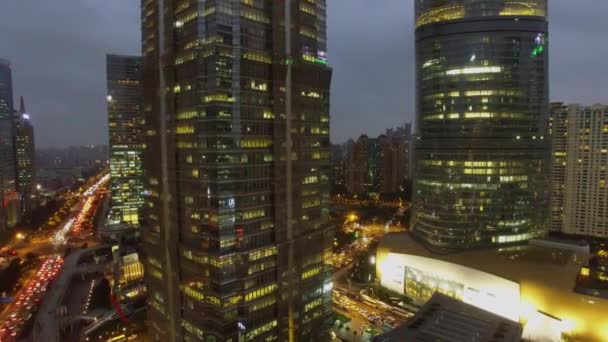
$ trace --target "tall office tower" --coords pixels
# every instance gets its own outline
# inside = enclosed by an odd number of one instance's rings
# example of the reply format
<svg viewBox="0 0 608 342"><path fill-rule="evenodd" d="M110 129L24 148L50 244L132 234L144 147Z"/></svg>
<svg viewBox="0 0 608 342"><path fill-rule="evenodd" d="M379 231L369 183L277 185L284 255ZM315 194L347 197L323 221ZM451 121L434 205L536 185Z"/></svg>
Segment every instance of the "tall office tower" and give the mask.
<svg viewBox="0 0 608 342"><path fill-rule="evenodd" d="M135 225L139 224L139 211L143 204L144 181L142 160L144 147L143 134L143 118L141 109L142 93L140 81L140 71L142 58L133 56L106 55L107 79L107 100L109 135L109 158L111 177L111 208L108 219L109 224L114 224L123 222Z"/></svg>
<svg viewBox="0 0 608 342"><path fill-rule="evenodd" d="M506 244L527 240L545 233L548 225L548 141L545 137L548 118L547 0L419 0L415 2L417 73L417 130L413 215L413 227L416 237L432 248L446 251Z"/></svg>
<svg viewBox="0 0 608 342"><path fill-rule="evenodd" d="M331 247L333 231L329 216L330 145L329 140L329 92L331 72L327 65L325 0L232 0L142 0L143 108L146 123L145 178L145 203L143 211L145 263L149 295L148 323L150 336L156 341L264 341L328 341L331 309Z"/></svg>
<svg viewBox="0 0 608 342"><path fill-rule="evenodd" d="M553 200L552 205L553 213L560 214L552 216L552 228L563 231L563 233L608 238L608 106L599 104L591 106L569 105L557 105L553 107L552 119L554 161L553 168ZM557 192L561 196L555 196Z"/></svg>
<svg viewBox="0 0 608 342"><path fill-rule="evenodd" d="M35 150L34 129L30 120L30 116L26 111L23 96L20 99L20 107L14 118L15 132L15 152L17 172L17 187L20 197L21 216L25 216L32 210L35 205L34 197L35 195L35 169L34 165L35 159Z"/></svg>
<svg viewBox="0 0 608 342"><path fill-rule="evenodd" d="M13 117L14 108L13 105L12 72L10 62L4 59L0 59L0 204L0 232L14 226L18 223L20 213L19 204L19 197L17 191L15 153L15 141Z"/></svg>
<svg viewBox="0 0 608 342"><path fill-rule="evenodd" d="M550 203L551 207L550 228L550 232L562 232L564 220L564 197L566 189L566 175L568 136L568 119L571 108L563 103L551 103L549 127L549 133L551 144L551 199Z"/></svg>

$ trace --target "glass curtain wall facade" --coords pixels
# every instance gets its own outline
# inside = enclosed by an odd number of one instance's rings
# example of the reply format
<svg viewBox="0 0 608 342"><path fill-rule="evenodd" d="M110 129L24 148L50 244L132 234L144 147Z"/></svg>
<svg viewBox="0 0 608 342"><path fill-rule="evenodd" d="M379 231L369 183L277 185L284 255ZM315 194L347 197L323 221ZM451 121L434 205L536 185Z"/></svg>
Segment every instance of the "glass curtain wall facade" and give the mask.
<svg viewBox="0 0 608 342"><path fill-rule="evenodd" d="M140 80L141 57L114 55L106 55L107 79L107 104L108 114L111 186L111 208L108 219L109 224L114 224L123 222L135 225L139 225L139 211L143 204L143 171L142 158L144 146L143 137L143 117L140 109L142 96Z"/></svg>
<svg viewBox="0 0 608 342"><path fill-rule="evenodd" d="M145 134L145 202L143 211L146 278L149 292L149 334L155 341L328 341L331 319L331 247L333 231L329 216L330 147L329 142L329 93L331 70L326 63L326 0L256 0L238 1L216 0L142 0L142 33Z"/></svg>
<svg viewBox="0 0 608 342"><path fill-rule="evenodd" d="M16 171L15 140L13 114L14 116L11 63L8 60L0 59L0 231L13 227L18 223L20 212L19 197L17 192Z"/></svg>
<svg viewBox="0 0 608 342"><path fill-rule="evenodd" d="M418 137L416 142L413 227L415 235L427 245L441 249L454 250L511 243L522 241L544 234L548 224L548 141L545 137L548 123L548 73L546 1L510 1L506 0L460 1L417 0L416 4L417 106Z"/></svg>

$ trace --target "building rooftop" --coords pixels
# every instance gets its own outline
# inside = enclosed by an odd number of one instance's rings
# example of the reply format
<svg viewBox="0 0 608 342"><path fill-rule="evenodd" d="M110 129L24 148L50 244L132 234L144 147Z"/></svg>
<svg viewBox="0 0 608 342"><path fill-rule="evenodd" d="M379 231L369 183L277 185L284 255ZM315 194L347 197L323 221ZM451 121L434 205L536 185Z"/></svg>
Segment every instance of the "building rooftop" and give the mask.
<svg viewBox="0 0 608 342"><path fill-rule="evenodd" d="M425 248L422 244L415 240L407 233L389 233L380 242L378 250L386 250L395 253L403 253L445 261L476 269L488 273L516 282L520 282L526 279L534 279L541 280L554 277L557 271L561 276L554 281L556 286L572 289L577 275L581 269L588 261L588 255L568 250L530 244L525 245L488 249L477 249L451 254L436 254Z"/></svg>
<svg viewBox="0 0 608 342"><path fill-rule="evenodd" d="M418 312L411 320L393 330L374 339L374 342L418 341L423 342L447 341L458 342L483 342L487 341L502 342L520 341L522 333L522 328L520 324L445 295L436 292L431 298Z"/></svg>
<svg viewBox="0 0 608 342"><path fill-rule="evenodd" d="M520 318L525 323L530 314L540 312L558 317L564 330L585 341L608 341L608 320L597 320L598 317L604 317L608 311L608 300L575 292L577 278L581 273L583 267L587 265L589 254L581 251L588 250L569 247L554 243L532 243L524 245L498 248L470 250L452 254L436 254L428 250L420 243L412 238L409 233L389 233L380 241L377 252L377 278L381 279L382 264L389 254L403 254L432 259L473 269L499 277L520 284ZM446 264L446 270L451 268Z"/></svg>

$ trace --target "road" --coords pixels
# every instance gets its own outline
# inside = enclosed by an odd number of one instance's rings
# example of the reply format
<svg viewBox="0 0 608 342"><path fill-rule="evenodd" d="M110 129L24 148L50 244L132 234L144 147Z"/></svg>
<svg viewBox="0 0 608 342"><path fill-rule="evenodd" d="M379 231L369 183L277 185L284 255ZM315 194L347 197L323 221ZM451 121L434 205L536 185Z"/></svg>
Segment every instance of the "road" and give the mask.
<svg viewBox="0 0 608 342"><path fill-rule="evenodd" d="M10 342L16 340L36 310L39 302L44 300L47 289L52 281L60 271L63 263L63 255L67 248L74 247L86 243L90 246L96 244L95 238L90 232L85 230L92 219L96 208L101 202L98 198L110 177L106 175L98 180L82 193L75 193L79 200L70 213L52 234L50 238L36 237L29 241L16 241L4 247L4 249L12 249L16 251L15 257L25 257L31 253L39 257L40 262L36 270L30 273L21 275L20 282L24 284L13 296L16 301L7 305L0 314L0 321L4 323L0 328L0 342Z"/></svg>
<svg viewBox="0 0 608 342"><path fill-rule="evenodd" d="M82 274L83 280L85 275L99 273L103 273L108 265L107 262L96 264L81 264L81 261L86 255L94 253L98 250L104 249L109 247L105 245L99 245L94 247L79 250L74 252L68 256L57 281L52 285L50 293L44 298L39 312L36 318L34 328L34 341L45 341L50 342L61 341L60 336L60 318L61 305L65 298L66 293L74 277Z"/></svg>
<svg viewBox="0 0 608 342"><path fill-rule="evenodd" d="M363 254L369 252L370 247L387 233L404 231L403 227L392 225L392 222L396 222L396 215L402 215L408 207L403 207L390 219L386 221L390 224L369 224L359 225L347 220L341 228L348 232L352 232L356 229L361 233L358 239L351 244L344 247L333 256L333 263L336 270L333 275L334 290L333 295L334 310L352 320L345 324L336 324L333 329L336 336L344 340L355 342L371 341L375 335L381 333L386 329L397 326L403 323L413 315L407 314L394 314L395 308L389 306L361 294L366 285L351 281L348 277L349 270L355 261Z"/></svg>
<svg viewBox="0 0 608 342"><path fill-rule="evenodd" d="M27 321L36 313L38 305L46 293L49 283L55 278L63 263L63 259L59 255L51 257L45 258L40 268L32 275L27 279L23 287L16 296L14 302L10 304L3 314L0 320L3 324L0 329L0 341L16 341L22 332Z"/></svg>

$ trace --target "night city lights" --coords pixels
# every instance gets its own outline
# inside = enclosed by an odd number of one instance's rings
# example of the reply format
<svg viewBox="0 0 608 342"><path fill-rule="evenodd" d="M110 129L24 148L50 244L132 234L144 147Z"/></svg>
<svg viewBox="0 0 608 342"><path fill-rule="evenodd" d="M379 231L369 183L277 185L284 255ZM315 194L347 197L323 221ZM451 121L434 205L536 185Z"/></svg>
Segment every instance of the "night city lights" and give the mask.
<svg viewBox="0 0 608 342"><path fill-rule="evenodd" d="M491 0L204 0L6 1L0 15L0 172L0 342L521 342L608 342L608 101L606 87L608 45L602 43L608 30L607 1Z"/></svg>

